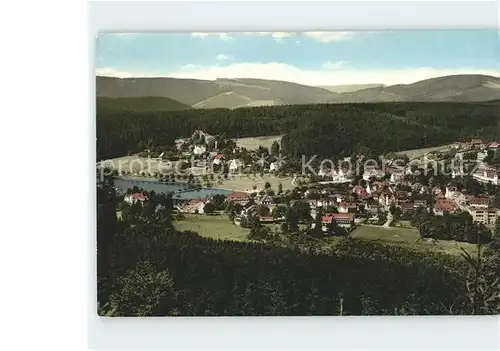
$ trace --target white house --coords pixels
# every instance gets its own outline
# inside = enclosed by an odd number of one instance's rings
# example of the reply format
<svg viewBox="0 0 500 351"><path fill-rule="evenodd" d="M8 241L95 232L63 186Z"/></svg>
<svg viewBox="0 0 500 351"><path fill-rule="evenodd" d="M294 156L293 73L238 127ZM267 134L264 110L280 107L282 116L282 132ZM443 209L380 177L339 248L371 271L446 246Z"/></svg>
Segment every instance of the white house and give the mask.
<svg viewBox="0 0 500 351"><path fill-rule="evenodd" d="M367 181L372 177L378 178L382 178L386 175L385 174L382 170L371 168L373 169L366 169L363 174L363 178L366 182Z"/></svg>
<svg viewBox="0 0 500 351"><path fill-rule="evenodd" d="M270 172L277 171L281 168L281 164L277 161L275 161L270 163L269 168Z"/></svg>
<svg viewBox="0 0 500 351"><path fill-rule="evenodd" d="M468 212L472 215L473 222L477 223L481 223L488 227L494 227L499 219L500 215L500 210L484 208L476 207L468 208Z"/></svg>
<svg viewBox="0 0 500 351"><path fill-rule="evenodd" d="M229 163L229 171L234 173L243 168L245 165L242 159L231 159Z"/></svg>
<svg viewBox="0 0 500 351"><path fill-rule="evenodd" d="M393 172L390 177L390 181L393 183L401 182L404 181L405 176L403 172Z"/></svg>
<svg viewBox="0 0 500 351"><path fill-rule="evenodd" d="M477 154L477 159L478 161L482 161L488 156L488 152L486 151L479 151Z"/></svg>
<svg viewBox="0 0 500 351"><path fill-rule="evenodd" d="M206 147L203 145L196 145L193 150L193 154L198 155L200 155L206 152Z"/></svg>
<svg viewBox="0 0 500 351"><path fill-rule="evenodd" d="M347 172L341 169L337 170L339 171L333 170L331 171L332 181L337 182L347 182L351 179L349 179L350 175L349 172Z"/></svg>
<svg viewBox="0 0 500 351"><path fill-rule="evenodd" d="M500 185L499 178L499 172L494 169L494 168L485 167L481 167L473 174L473 178L480 182L485 183L490 183L490 182L494 185Z"/></svg>

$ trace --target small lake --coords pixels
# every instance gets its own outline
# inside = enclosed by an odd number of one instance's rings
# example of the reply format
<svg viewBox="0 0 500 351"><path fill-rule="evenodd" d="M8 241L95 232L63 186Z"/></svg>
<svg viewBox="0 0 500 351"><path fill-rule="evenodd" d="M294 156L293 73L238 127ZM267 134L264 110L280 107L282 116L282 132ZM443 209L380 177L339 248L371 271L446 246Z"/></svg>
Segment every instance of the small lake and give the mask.
<svg viewBox="0 0 500 351"><path fill-rule="evenodd" d="M212 188L202 188L198 190L183 191L173 195L173 199L187 200L194 199L205 198L209 196L216 195L222 195L226 196L233 192L234 191L224 189Z"/></svg>
<svg viewBox="0 0 500 351"><path fill-rule="evenodd" d="M186 200L204 198L213 195L221 194L226 196L234 191L231 190L214 188L202 188L198 190L191 185L185 182L179 182L166 184L155 180L143 179L123 178L114 178L114 184L117 189L124 192L136 186L143 189L148 192L153 191L157 193L173 193L173 199L179 199Z"/></svg>

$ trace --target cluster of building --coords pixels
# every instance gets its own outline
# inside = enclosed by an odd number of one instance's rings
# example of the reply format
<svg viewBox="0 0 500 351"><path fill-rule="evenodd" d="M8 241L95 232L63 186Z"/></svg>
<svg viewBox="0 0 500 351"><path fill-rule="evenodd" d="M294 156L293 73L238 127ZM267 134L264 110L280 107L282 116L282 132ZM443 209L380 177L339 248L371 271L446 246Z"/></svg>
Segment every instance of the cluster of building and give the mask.
<svg viewBox="0 0 500 351"><path fill-rule="evenodd" d="M246 150L247 162L240 156L242 149L238 147L234 144L230 151L224 154L220 149L218 143L218 137L199 130L195 130L192 137L175 139L175 147L182 156L187 157L194 156L197 161L195 167L192 171L196 174L200 169L204 171L212 167L224 165L228 169L229 173L238 173L250 170L253 163L261 161L260 157L255 150ZM284 165L283 161L269 159L262 163L260 169L267 172L276 172Z"/></svg>
<svg viewBox="0 0 500 351"><path fill-rule="evenodd" d="M458 211L466 211L472 216L473 222L484 225L491 228L495 226L497 221L500 216L500 210L492 205L492 197L484 195L480 196L468 195L464 194L453 187L447 187L445 194L438 194L436 197L436 203L434 209L435 214L454 213Z"/></svg>
<svg viewBox="0 0 500 351"><path fill-rule="evenodd" d="M444 192L438 187L426 186L411 180L407 175L412 173L410 168L389 165L382 170L376 166L365 167L360 184L352 185L354 177L353 171L346 169L320 169L318 175L329 181L321 181L315 186L303 191L298 188L294 188L294 198L300 198L289 203L292 207L296 201L307 202L310 210L311 222L315 222L321 212L322 230L328 231L333 221L339 226L349 230L362 218L376 223L393 208L397 208L402 215L409 216L420 210L439 216L460 211L467 211L472 217L474 222L493 227L500 216L500 210L493 207L491 196L475 196L460 192L456 187L447 187ZM228 195L225 201L240 204L240 210L233 220L238 225L246 218L256 218L262 222L283 222L283 217L273 216L278 205L283 202L283 195L275 195L259 189L234 192ZM469 142L459 142L452 144L451 148L457 151L454 155L459 157L465 153L473 150L478 152L478 160L479 166L473 174L473 178L484 183L491 183L498 186L499 171L481 162L488 150L500 149L500 143L474 139ZM189 146L189 152L202 156L200 162L216 164L228 163L230 172L237 172L247 167L241 158L232 158L217 151L207 152L203 145L195 145L184 139L176 140L179 150L185 149L186 142ZM187 200L176 203L176 209L181 213L199 214L204 213L205 204L212 202L212 197L201 199ZM132 203L148 199L142 194L126 195L125 201ZM215 137L197 130L198 138L203 137L206 142ZM269 171L278 170L281 165L278 161L267 165ZM455 177L460 174L454 173Z"/></svg>
<svg viewBox="0 0 500 351"><path fill-rule="evenodd" d="M463 159L465 153L473 151L477 151L477 157L476 161L478 165L472 174L473 178L482 183L490 183L497 186L500 185L500 171L497 169L488 165L483 162L488 155L488 151L496 152L500 147L500 143L495 141L485 141L481 139L472 139L471 141L454 143L451 147L457 151L456 158ZM461 176L465 173L462 168L453 170L452 177Z"/></svg>
<svg viewBox="0 0 500 351"><path fill-rule="evenodd" d="M472 139L469 141L458 141L454 143L453 143L451 147L463 151L476 149L477 150L489 150L487 149L495 150L499 148L500 148L500 143L495 141L487 141L480 139Z"/></svg>

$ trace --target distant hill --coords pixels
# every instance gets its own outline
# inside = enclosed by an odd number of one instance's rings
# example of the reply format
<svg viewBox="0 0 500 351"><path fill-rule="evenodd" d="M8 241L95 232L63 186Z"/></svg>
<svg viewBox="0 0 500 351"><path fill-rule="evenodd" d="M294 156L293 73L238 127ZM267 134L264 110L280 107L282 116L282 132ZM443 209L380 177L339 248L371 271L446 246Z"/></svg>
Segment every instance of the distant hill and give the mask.
<svg viewBox="0 0 500 351"><path fill-rule="evenodd" d="M341 94L329 100L329 102L383 102L410 101L433 102L476 102L492 100L500 98L500 79L495 77L483 75L454 75L429 79L417 82L412 84L375 87L347 93Z"/></svg>
<svg viewBox="0 0 500 351"><path fill-rule="evenodd" d="M341 93L345 93L357 91L370 88L382 87L385 85L383 84L355 84L351 85L344 85L322 86L318 86L321 88L328 90L332 92Z"/></svg>
<svg viewBox="0 0 500 351"><path fill-rule="evenodd" d="M173 99L165 97L140 97L116 98L98 97L96 103L96 108L99 110L121 110L144 111L158 111L177 110L190 109L191 106L182 103Z"/></svg>
<svg viewBox="0 0 500 351"><path fill-rule="evenodd" d="M168 97L196 108L213 108L217 107L234 108L244 106L320 103L336 96L336 94L325 89L298 84L290 82L255 79L219 79L212 81L188 79L164 78L125 78L97 77L96 86L97 97L107 97L116 98L149 96L158 97Z"/></svg>
<svg viewBox="0 0 500 351"><path fill-rule="evenodd" d="M403 84L388 86L377 84L363 84L317 87L303 85L291 82L248 78L234 79L221 78L212 81L206 80L167 78L126 78L96 77L96 89L97 97L118 98L157 97L173 99L182 104L198 108L233 108L255 106L290 105L303 104L365 102L400 102L405 101L428 102L474 102L495 100L500 99L500 78L482 75L453 75L424 80L411 84Z"/></svg>

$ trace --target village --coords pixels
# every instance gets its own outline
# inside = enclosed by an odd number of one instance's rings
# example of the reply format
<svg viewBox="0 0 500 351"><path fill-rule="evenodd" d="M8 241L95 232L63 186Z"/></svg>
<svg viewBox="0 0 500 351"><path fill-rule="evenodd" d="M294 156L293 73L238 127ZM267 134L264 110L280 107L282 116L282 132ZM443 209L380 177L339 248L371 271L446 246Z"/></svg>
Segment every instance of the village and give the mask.
<svg viewBox="0 0 500 351"><path fill-rule="evenodd" d="M92 280L93 317L146 317L232 317L377 316L499 315L500 307L500 81L491 41L498 37L497 31L375 31L371 30L325 31L318 27L316 32L271 32L115 33L98 33L96 78L90 90L96 95L90 110L96 116L91 125L92 143L89 154L96 189L89 194L95 212L90 214L92 232ZM416 342L446 334L452 339L463 334L432 326L428 336L410 326L406 336L416 335ZM314 327L287 329L287 336L302 329L312 342L336 329ZM486 336L459 339L458 347L485 342ZM347 339L373 345L355 325L354 334ZM267 335L249 333L244 347ZM376 337L384 327L367 329ZM216 327L229 335L235 330ZM193 339L191 329L183 339ZM270 327L262 331L277 334Z"/></svg>
<svg viewBox="0 0 500 351"><path fill-rule="evenodd" d="M183 218L200 218L204 216L219 216L218 223L223 218L234 227L250 228L256 221L264 225L272 226L277 230L285 230L288 222L287 213L291 207L295 211L298 223L306 230L312 230L319 225L324 236L346 234L361 226L378 226L386 229L406 223L408 227L412 218L423 213L432 216L445 216L467 212L475 223L493 231L500 215L498 192L498 169L489 165L492 158L499 153L500 144L476 139L466 142L457 142L436 151L426 153L410 160L405 157L403 166L391 160L384 167L370 166L366 162L359 175L356 170L319 166L317 173L299 174L290 172L285 158L280 156L279 143L275 142L268 148L260 145L255 151L238 147L234 141L224 136L213 136L197 130L192 137L175 140L175 148L179 153L171 152L166 156L178 161L180 157L192 157L195 161L194 167L186 171L191 175L178 178L191 180L198 178L217 180L220 186L226 180L245 178L248 186L240 189L224 189L220 192L180 199L174 196L175 211ZM124 199L129 204L148 201L147 191L129 192ZM164 160L166 155L164 151L159 155L152 155ZM145 150L146 156L152 157L150 150ZM437 165L445 168L431 170ZM163 176L150 175L157 179Z"/></svg>

